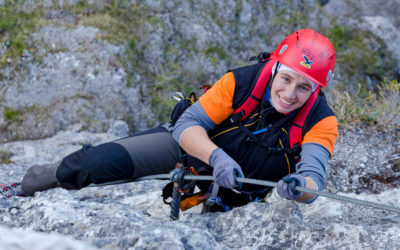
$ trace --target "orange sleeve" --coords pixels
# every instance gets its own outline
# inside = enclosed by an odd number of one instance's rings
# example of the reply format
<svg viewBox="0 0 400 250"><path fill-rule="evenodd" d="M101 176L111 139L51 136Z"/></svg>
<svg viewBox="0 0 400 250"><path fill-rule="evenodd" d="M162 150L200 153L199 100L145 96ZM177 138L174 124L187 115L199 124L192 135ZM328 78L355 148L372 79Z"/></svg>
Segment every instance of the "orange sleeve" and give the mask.
<svg viewBox="0 0 400 250"><path fill-rule="evenodd" d="M232 72L228 72L219 80L203 95L199 99L200 104L212 121L217 125L221 123L231 115L233 111L232 103L235 86L235 81L234 76Z"/></svg>
<svg viewBox="0 0 400 250"><path fill-rule="evenodd" d="M330 153L331 156L333 151L333 150L336 139L338 135L338 128L337 121L335 116L328 116L317 123L306 133L303 140L303 144L306 143L316 143L321 145L325 147Z"/></svg>

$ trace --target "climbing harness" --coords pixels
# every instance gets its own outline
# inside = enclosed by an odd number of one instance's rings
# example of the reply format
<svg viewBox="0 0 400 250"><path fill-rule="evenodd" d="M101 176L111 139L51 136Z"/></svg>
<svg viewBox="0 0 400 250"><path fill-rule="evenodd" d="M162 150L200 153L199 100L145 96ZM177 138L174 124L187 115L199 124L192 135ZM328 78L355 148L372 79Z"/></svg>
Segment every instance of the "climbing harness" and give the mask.
<svg viewBox="0 0 400 250"><path fill-rule="evenodd" d="M141 181L145 180L162 179L168 179L177 184L177 188L178 192L175 192L175 197L173 194L173 198L177 199L171 203L171 213L170 218L173 220L179 220L179 205L181 194L179 191L179 182L186 185L192 181L212 181L214 180L213 176L197 175L193 175L188 172L178 174L179 170L177 167L168 174L161 174L141 177L136 179L130 179L111 182L100 184L92 184L88 186L90 187L105 186L110 185L127 183ZM296 190L303 192L325 197L341 201L374 208L386 211L400 213L400 208L395 206L369 201L359 199L350 197L312 189L297 186ZM247 178L237 177L237 181L242 183L251 184L270 187L276 187L277 183L278 182L274 182L262 180Z"/></svg>

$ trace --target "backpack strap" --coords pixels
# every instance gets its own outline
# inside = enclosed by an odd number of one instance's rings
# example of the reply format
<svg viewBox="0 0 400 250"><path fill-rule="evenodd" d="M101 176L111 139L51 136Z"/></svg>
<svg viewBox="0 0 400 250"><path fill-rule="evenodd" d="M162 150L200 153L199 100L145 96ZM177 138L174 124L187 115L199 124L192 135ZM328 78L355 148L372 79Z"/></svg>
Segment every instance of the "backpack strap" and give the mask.
<svg viewBox="0 0 400 250"><path fill-rule="evenodd" d="M271 76L271 72L274 65L277 61L272 57L265 65L260 74L255 85L250 94L242 105L233 112L230 119L232 123L243 120L249 116L255 109L258 105L262 99Z"/></svg>
<svg viewBox="0 0 400 250"><path fill-rule="evenodd" d="M312 94L305 104L298 113L295 117L291 126L290 131L289 139L290 141L290 148L295 148L293 147L297 144L302 145L303 134L303 130L305 122L312 109L315 105L314 104L316 103L320 90L320 86L317 87L317 88Z"/></svg>

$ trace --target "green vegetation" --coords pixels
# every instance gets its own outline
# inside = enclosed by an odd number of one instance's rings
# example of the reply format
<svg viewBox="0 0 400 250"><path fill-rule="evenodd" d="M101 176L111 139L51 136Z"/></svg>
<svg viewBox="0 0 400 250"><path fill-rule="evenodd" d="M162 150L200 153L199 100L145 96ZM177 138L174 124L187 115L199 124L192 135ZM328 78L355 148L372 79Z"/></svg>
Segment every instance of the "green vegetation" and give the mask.
<svg viewBox="0 0 400 250"><path fill-rule="evenodd" d="M370 78L371 81L380 82L386 78L389 79L394 79L395 65L393 62L395 61L390 55L383 41L370 32L357 30L349 27L340 26L336 25L325 34L331 39L336 51L336 65L340 65L341 71L336 73L343 75L338 87L341 91L348 90L354 94L356 93L351 90L350 85L354 86L354 83L359 83L360 87L357 94L359 94L366 97L371 89L367 84L366 75Z"/></svg>
<svg viewBox="0 0 400 250"><path fill-rule="evenodd" d="M20 120L21 118L21 112L18 110L12 109L8 107L5 107L4 110L4 117L7 122L15 122Z"/></svg>
<svg viewBox="0 0 400 250"><path fill-rule="evenodd" d="M370 32L362 31L347 27L335 25L327 34L331 40L336 50L336 65L340 65L341 71L335 73L343 75L340 82L335 87L334 94L337 99L334 108L339 124L343 126L351 126L360 125L370 128L376 128L383 131L388 131L394 129L399 129L400 119L400 83L395 80L389 81L385 79L394 79L395 65L383 41ZM365 76L369 77L371 80L379 83L371 89L367 84ZM358 83L358 88L354 87L356 83Z"/></svg>
<svg viewBox="0 0 400 250"><path fill-rule="evenodd" d="M40 16L40 12L34 12L28 13L22 10L22 5L23 1L5 0L4 5L0 6L0 43L7 48L5 55L0 55L0 67L5 65L6 63L17 62L20 58L24 50L34 53L35 49L33 45L28 45L25 40L27 36L31 34L38 22Z"/></svg>
<svg viewBox="0 0 400 250"><path fill-rule="evenodd" d="M383 131L389 131L395 129L400 129L400 82L395 80L391 81L386 81L386 80L379 85L378 89L375 93L370 91L367 96L351 95L346 91L343 92L339 91L335 91L335 95L338 99L334 107L335 114L338 118L339 125L344 126L348 126L363 125L367 127L373 127Z"/></svg>
<svg viewBox="0 0 400 250"><path fill-rule="evenodd" d="M22 122L27 114L36 112L39 110L41 110L35 105L31 105L33 106L28 106L21 110L15 109L10 108L6 106L4 107L4 111L3 113L5 121L6 121L9 123L18 123Z"/></svg>
<svg viewBox="0 0 400 250"><path fill-rule="evenodd" d="M10 152L5 150L0 150L0 164L10 164L14 163L11 159L11 157L14 155Z"/></svg>
<svg viewBox="0 0 400 250"><path fill-rule="evenodd" d="M208 48L204 51L205 55L209 58L210 58L215 67L220 60L224 60L228 61L231 60L232 56L230 54L226 53L223 47L219 47L215 46L214 47L210 47Z"/></svg>

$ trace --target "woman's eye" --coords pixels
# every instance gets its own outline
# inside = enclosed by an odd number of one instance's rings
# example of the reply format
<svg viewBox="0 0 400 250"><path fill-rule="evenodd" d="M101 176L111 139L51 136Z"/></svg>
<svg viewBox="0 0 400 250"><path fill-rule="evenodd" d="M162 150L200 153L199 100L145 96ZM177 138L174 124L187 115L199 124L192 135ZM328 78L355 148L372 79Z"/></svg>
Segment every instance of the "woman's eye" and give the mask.
<svg viewBox="0 0 400 250"><path fill-rule="evenodd" d="M303 91L307 92L311 89L309 88L311 87L303 85L299 87L301 88L300 89Z"/></svg>
<svg viewBox="0 0 400 250"><path fill-rule="evenodd" d="M289 82L289 78L285 77L282 77L282 80L285 82Z"/></svg>

